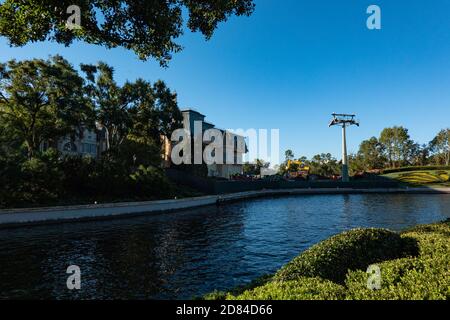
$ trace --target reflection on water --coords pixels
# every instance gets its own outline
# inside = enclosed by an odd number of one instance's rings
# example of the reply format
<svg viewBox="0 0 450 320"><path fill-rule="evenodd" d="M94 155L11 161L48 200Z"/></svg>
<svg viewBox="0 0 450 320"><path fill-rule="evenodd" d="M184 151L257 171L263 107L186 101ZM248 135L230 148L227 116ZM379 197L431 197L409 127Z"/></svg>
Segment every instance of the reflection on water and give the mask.
<svg viewBox="0 0 450 320"><path fill-rule="evenodd" d="M409 226L443 220L450 217L450 195L333 195L329 196L301 196L255 200L219 207L210 207L179 213L112 221L81 223L6 230L0 230L0 299L12 298L109 299L170 299L191 298L215 290L224 290L246 283L259 276L275 271L308 247L336 233L355 227L382 227L399 230ZM82 289L75 292L66 289L66 270L69 265L79 265L82 273Z"/></svg>

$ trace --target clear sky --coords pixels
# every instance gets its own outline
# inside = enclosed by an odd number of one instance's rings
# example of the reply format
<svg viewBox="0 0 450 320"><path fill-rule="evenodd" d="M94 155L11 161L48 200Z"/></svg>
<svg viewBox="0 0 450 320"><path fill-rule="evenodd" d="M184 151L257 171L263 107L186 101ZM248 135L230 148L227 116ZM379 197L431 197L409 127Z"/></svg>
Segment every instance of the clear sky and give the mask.
<svg viewBox="0 0 450 320"><path fill-rule="evenodd" d="M207 41L199 34L186 33L179 41L185 46L184 51L176 55L166 70L153 61L140 62L133 53L120 49L109 50L94 45L76 44L68 48L50 43L32 44L22 48L9 48L5 39L0 37L0 61L38 57L46 58L49 54L61 54L74 64L104 61L115 67L118 81L133 80L139 77L152 81L162 79L178 93L180 108L192 107L207 115L207 119L222 128L265 129L280 129L281 153L291 147L297 157L304 155L310 157L317 153L329 152L340 159L340 129L327 127L332 112L357 113L362 127L349 129L349 152L356 152L361 141L372 136L378 136L383 127L399 125L409 128L412 138L421 143L428 143L440 129L450 126L450 0L342 0L338 1L322 0L256 0L256 10L251 17L234 18L219 27L211 41ZM366 8L373 3L382 8L382 30L372 32L366 28Z"/></svg>

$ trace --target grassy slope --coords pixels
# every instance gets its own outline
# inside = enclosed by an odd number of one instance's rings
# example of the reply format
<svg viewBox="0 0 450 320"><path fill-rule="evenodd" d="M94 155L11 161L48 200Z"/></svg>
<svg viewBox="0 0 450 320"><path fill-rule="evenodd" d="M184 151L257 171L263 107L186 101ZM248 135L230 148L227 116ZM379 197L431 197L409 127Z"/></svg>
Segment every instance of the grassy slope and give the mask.
<svg viewBox="0 0 450 320"><path fill-rule="evenodd" d="M369 256L373 258L386 250L386 247L377 252L377 246L370 245L370 241L386 241L385 245L395 241L394 246L402 243L391 236L385 237L373 236L374 232L381 232L376 229L367 229L369 236L364 236L364 230L355 230L357 237L353 231L335 236L309 249L280 270L277 274L260 279L246 288L237 289L229 293L213 293L204 298L209 299L252 300L384 300L392 299L411 300L431 299L436 300L445 300L450 298L450 220L436 224L419 226L401 233L400 237L405 240L409 249L412 242L418 251L412 255L398 247L397 251L399 255L397 259L382 259L375 262L381 269L381 290L371 290L367 288L368 275L365 271L368 266ZM365 268L348 268L345 275L331 273L326 270L331 266L336 266L336 270L341 271L346 265L353 264L355 260L366 263ZM364 252L368 248L374 252L370 254L355 255L355 253Z"/></svg>
<svg viewBox="0 0 450 320"><path fill-rule="evenodd" d="M450 187L450 170L413 170L415 171L399 172L386 174L381 176L383 177L399 181L404 184L412 186L433 186Z"/></svg>

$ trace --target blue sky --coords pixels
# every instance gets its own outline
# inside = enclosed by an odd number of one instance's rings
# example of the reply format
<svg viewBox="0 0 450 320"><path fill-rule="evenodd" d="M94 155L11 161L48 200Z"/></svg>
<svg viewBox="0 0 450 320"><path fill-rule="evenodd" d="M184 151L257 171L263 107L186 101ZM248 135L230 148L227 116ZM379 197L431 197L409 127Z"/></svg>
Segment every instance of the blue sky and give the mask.
<svg viewBox="0 0 450 320"><path fill-rule="evenodd" d="M446 0L394 0L345 0L338 1L256 0L256 12L250 17L233 18L220 26L212 40L206 42L200 34L187 33L178 41L185 46L184 51L176 55L166 70L154 61L140 62L133 53L120 49L108 50L102 47L77 43L68 48L50 43L31 44L21 48L9 48L5 39L0 37L0 60L46 57L51 54L61 54L74 64L104 61L115 67L118 81L133 80L139 77L152 81L162 79L178 93L180 108L193 107L206 115L208 120L223 128L280 129L281 153L290 147L297 156L329 152L340 159L340 129L327 127L332 112L357 113L362 127L349 129L349 152L356 152L361 141L372 136L378 136L383 127L399 125L409 128L412 138L425 144L441 129L450 125L450 1ZM382 8L382 30L372 32L366 28L366 8L373 3Z"/></svg>

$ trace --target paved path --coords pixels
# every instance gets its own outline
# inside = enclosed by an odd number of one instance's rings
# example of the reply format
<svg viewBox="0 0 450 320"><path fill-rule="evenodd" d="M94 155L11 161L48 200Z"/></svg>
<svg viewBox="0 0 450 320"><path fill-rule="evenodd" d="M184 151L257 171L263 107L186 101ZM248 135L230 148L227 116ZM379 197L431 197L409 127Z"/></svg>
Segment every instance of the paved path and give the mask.
<svg viewBox="0 0 450 320"><path fill-rule="evenodd" d="M173 200L142 202L90 205L25 209L0 210L0 228L5 227L14 227L28 225L57 223L75 221L110 219L121 217L129 217L139 215L150 215L196 208L205 206L218 205L225 203L244 200L253 198L288 195L309 195L332 194L367 194L371 193L384 194L450 194L450 188L418 188L386 189L296 189L252 191L226 195L219 195Z"/></svg>

